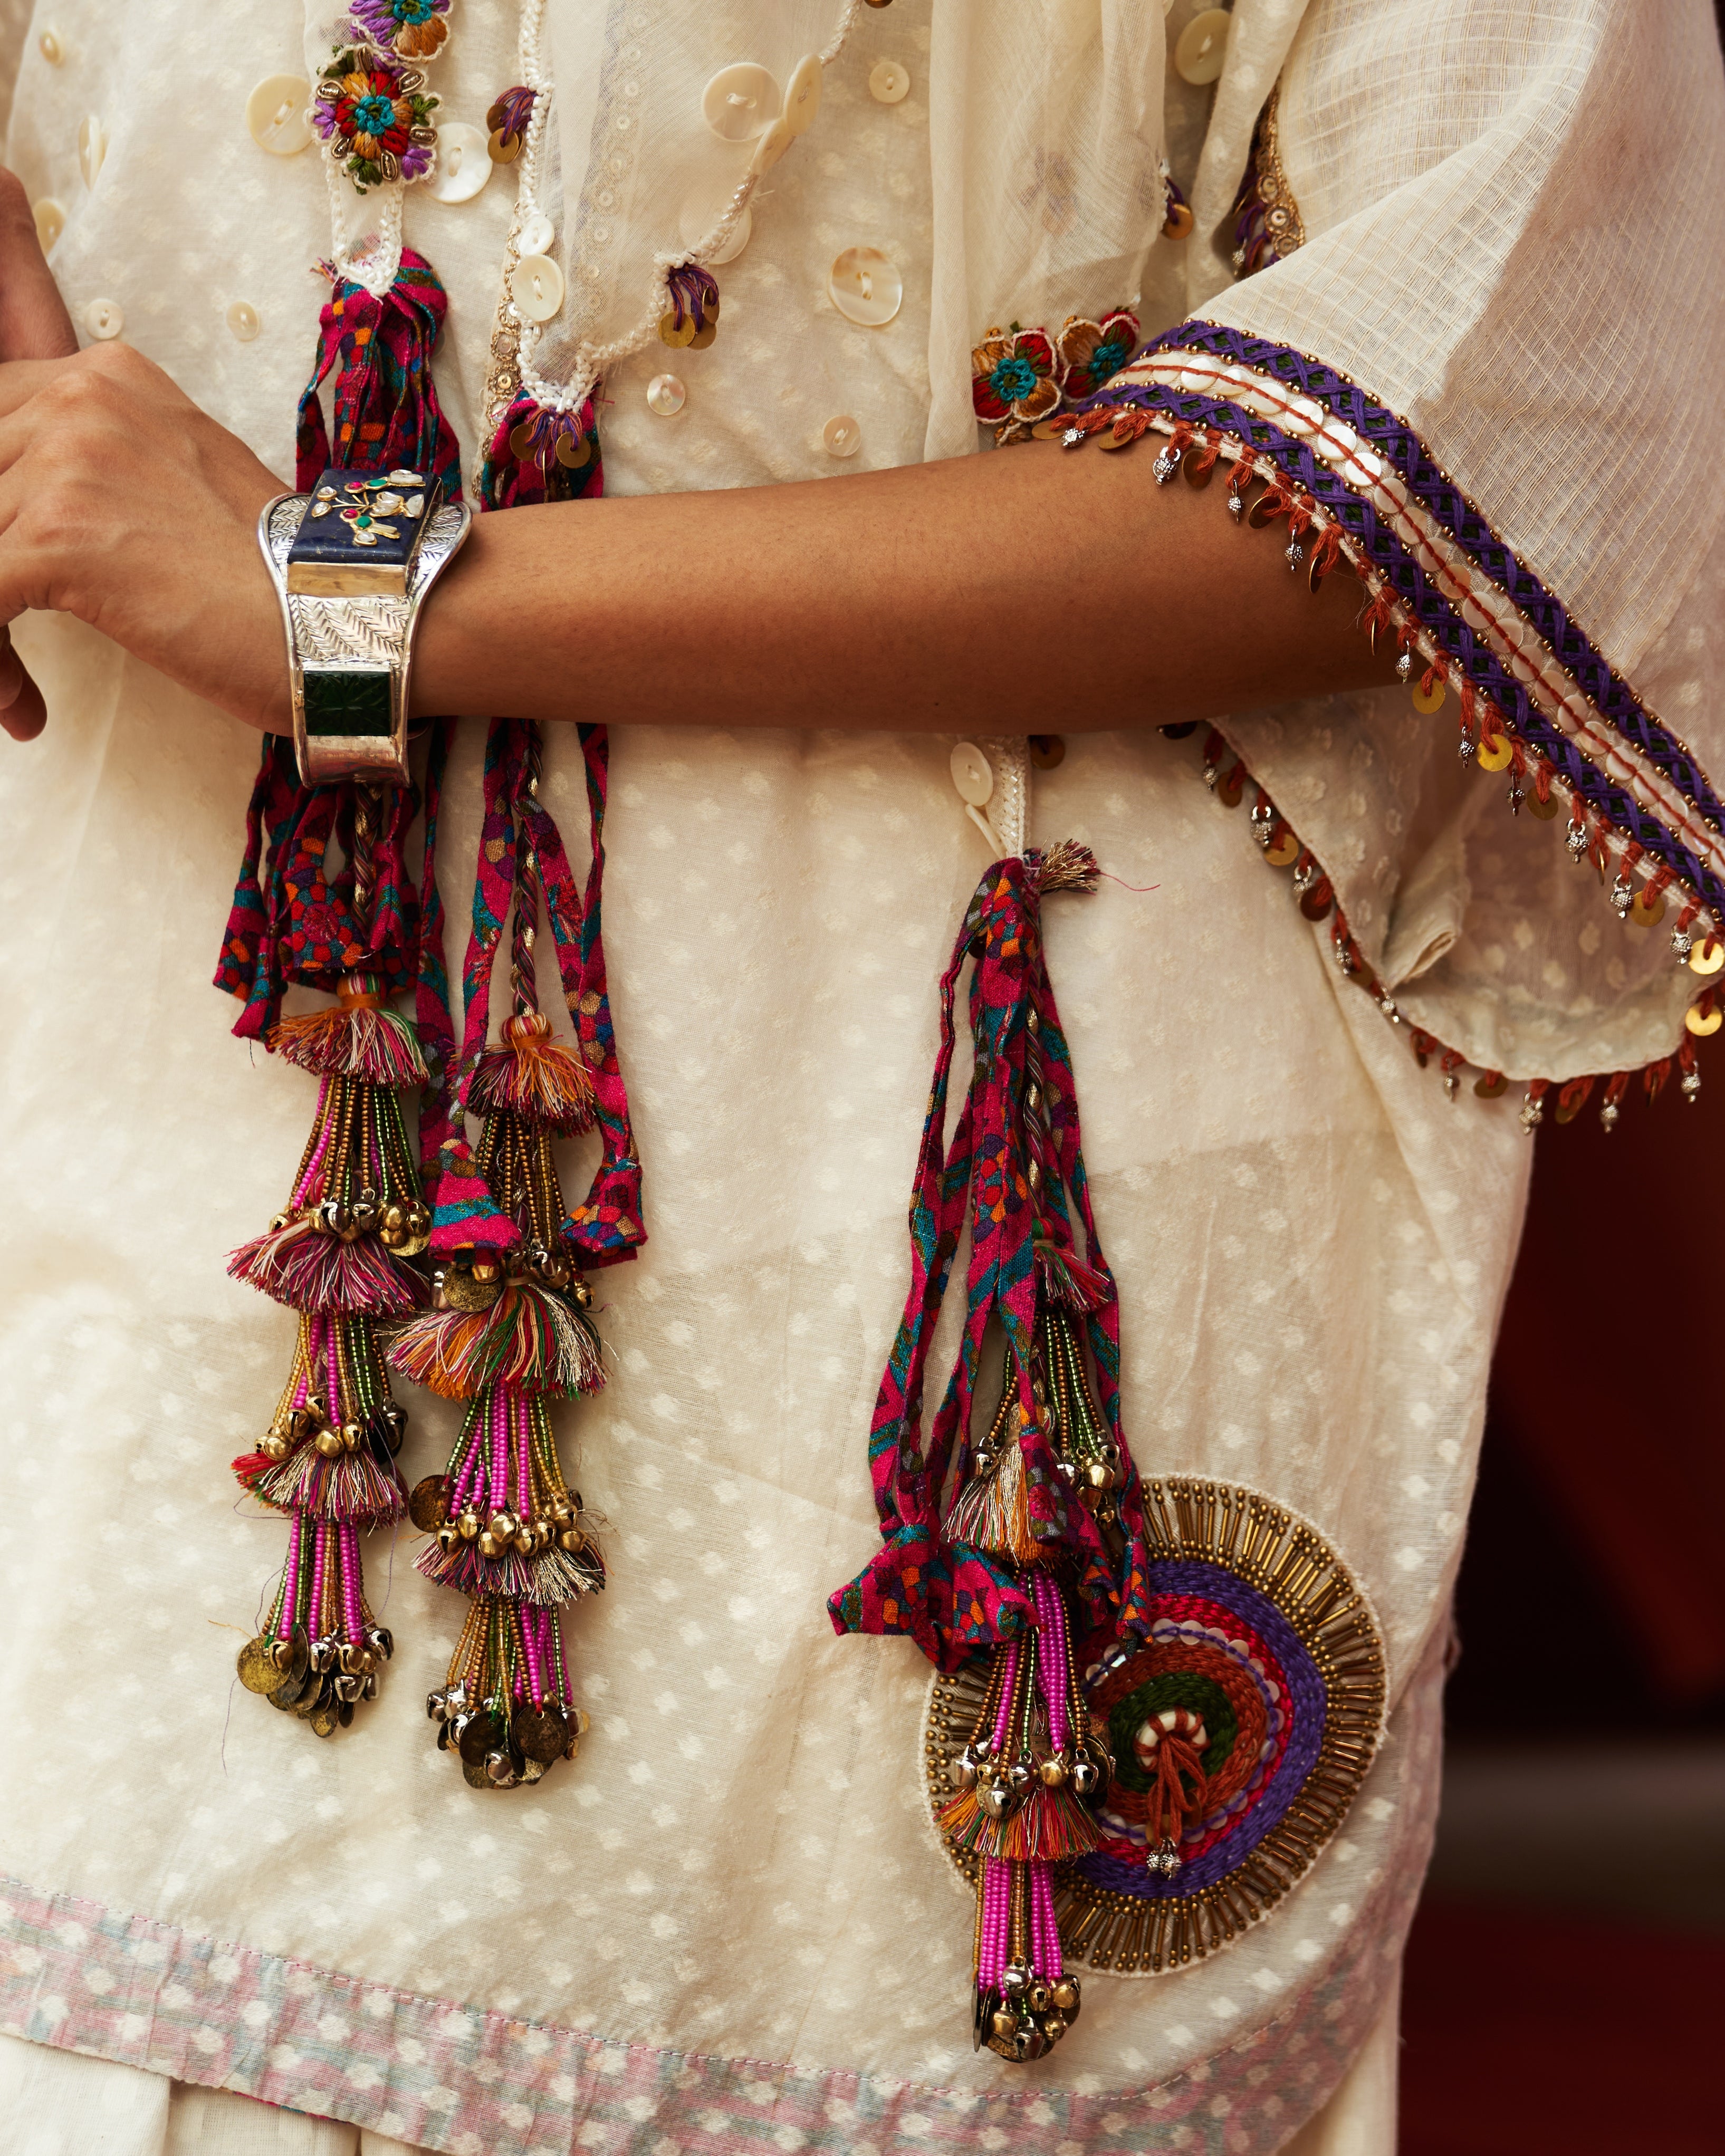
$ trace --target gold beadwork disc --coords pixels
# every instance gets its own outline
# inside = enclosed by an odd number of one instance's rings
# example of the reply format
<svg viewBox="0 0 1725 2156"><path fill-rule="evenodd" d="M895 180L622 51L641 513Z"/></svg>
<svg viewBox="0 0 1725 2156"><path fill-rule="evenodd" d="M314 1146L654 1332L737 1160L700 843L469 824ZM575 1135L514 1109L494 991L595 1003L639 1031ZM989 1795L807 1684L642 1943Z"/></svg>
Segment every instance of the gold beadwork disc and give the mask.
<svg viewBox="0 0 1725 2156"><path fill-rule="evenodd" d="M1372 1763L1382 1731L1388 1690L1382 1641L1371 1608L1346 1565L1312 1525L1251 1488L1174 1476L1143 1483L1153 1628L1145 1640L1074 1640L1076 1658L1100 1745L1115 1758L1114 1781L1091 1802L1103 1846L1055 1868L1053 1887L1062 1947L1067 1960L1133 1976L1180 1969L1233 1942L1270 1912L1307 1872L1344 1818ZM1263 1768L1240 1774L1238 1803L1193 1824L1186 1878L1177 1885L1144 1879L1143 1771L1121 1736L1141 1714L1179 1701L1182 1687L1216 1686L1220 1670L1236 1694L1257 1694L1267 1742L1243 1755ZM933 1678L924 1722L924 1776L937 1833L954 1869L973 1882L981 1860L942 1833L938 1816L955 1786L949 1769L974 1734L988 1693L988 1657L979 1652L956 1672ZM1220 1608L1204 1625L1184 1614L1196 1592ZM1266 1679L1266 1656L1280 1661L1276 1680Z"/></svg>

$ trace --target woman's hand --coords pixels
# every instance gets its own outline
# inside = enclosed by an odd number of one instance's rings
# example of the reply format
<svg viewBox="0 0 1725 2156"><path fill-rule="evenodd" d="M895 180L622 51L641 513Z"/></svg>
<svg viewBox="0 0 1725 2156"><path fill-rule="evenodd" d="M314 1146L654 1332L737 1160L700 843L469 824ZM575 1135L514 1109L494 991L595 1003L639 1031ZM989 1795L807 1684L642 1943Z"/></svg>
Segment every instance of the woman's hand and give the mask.
<svg viewBox="0 0 1725 2156"><path fill-rule="evenodd" d="M31 608L73 613L167 675L254 725L285 732L290 723L280 605L256 546L255 525L262 505L282 486L244 443L204 413L154 364L119 341L81 352L40 249L23 191L12 174L0 172L0 624ZM0 724L16 740L28 740L42 729L44 707L7 639L0 654Z"/></svg>

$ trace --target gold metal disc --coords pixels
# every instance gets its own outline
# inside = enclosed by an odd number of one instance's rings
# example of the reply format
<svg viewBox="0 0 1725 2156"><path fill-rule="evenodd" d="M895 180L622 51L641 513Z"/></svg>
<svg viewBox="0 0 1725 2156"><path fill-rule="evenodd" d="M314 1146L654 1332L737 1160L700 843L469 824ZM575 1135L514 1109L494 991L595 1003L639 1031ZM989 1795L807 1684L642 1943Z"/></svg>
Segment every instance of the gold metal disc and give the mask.
<svg viewBox="0 0 1725 2156"><path fill-rule="evenodd" d="M1445 700L1446 691L1442 678L1434 678L1429 694L1419 683L1415 683L1410 693L1414 709L1425 715L1433 714L1441 707Z"/></svg>
<svg viewBox="0 0 1725 2156"><path fill-rule="evenodd" d="M284 1674L270 1657L270 1641L260 1635L248 1641L239 1650L236 1663L240 1682L251 1692L268 1696L281 1687Z"/></svg>
<svg viewBox="0 0 1725 2156"><path fill-rule="evenodd" d="M501 1281L485 1282L475 1281L471 1273L451 1265L444 1274L443 1286L444 1300L449 1307L469 1312L482 1312L490 1308L497 1300L501 1289Z"/></svg>
<svg viewBox="0 0 1725 2156"><path fill-rule="evenodd" d="M1697 1006L1692 1006L1686 1014L1685 1023L1689 1033L1698 1037L1706 1037L1717 1031L1725 1021L1725 1010L1715 1007L1703 1013Z"/></svg>
<svg viewBox="0 0 1725 2156"><path fill-rule="evenodd" d="M1266 850L1265 859L1272 867L1283 868L1290 866L1296 860L1301 850L1300 841L1291 833L1285 833Z"/></svg>
<svg viewBox="0 0 1725 2156"><path fill-rule="evenodd" d="M447 1478L440 1474L424 1478L414 1487L408 1499L408 1513L413 1524L423 1532L430 1533L444 1523L446 1517Z"/></svg>
<svg viewBox="0 0 1725 2156"><path fill-rule="evenodd" d="M694 342L697 333L697 322L692 315L685 317L680 327L675 311L669 311L661 317L658 327L658 334L662 342L670 346L679 348L687 347Z"/></svg>
<svg viewBox="0 0 1725 2156"><path fill-rule="evenodd" d="M717 331L716 322L710 318L705 320L688 341L690 348L695 350L706 350L715 341Z"/></svg>
<svg viewBox="0 0 1725 2156"><path fill-rule="evenodd" d="M505 1741L506 1728L501 1717L488 1712L481 1712L475 1716L464 1730L459 1741L460 1755L465 1762L483 1765L486 1756Z"/></svg>
<svg viewBox="0 0 1725 2156"><path fill-rule="evenodd" d="M547 1765L562 1757L571 1738L571 1725L555 1707L549 1705L537 1710L525 1706L517 1709L511 1721L511 1735L515 1748L527 1759Z"/></svg>
<svg viewBox="0 0 1725 2156"><path fill-rule="evenodd" d="M476 1764L463 1758L462 1768L464 1779L470 1786L479 1789L490 1790L495 1788L485 1769L482 1760Z"/></svg>
<svg viewBox="0 0 1725 2156"><path fill-rule="evenodd" d="M1476 760L1480 768L1495 773L1507 768L1513 758L1513 747L1507 735L1500 734L1493 736L1482 736L1477 748Z"/></svg>
<svg viewBox="0 0 1725 2156"><path fill-rule="evenodd" d="M1554 793L1548 794L1543 802L1536 792L1529 792L1524 804L1531 814L1541 820L1552 820L1559 813L1559 804Z"/></svg>
<svg viewBox="0 0 1725 2156"><path fill-rule="evenodd" d="M1698 975L1708 976L1717 973L1725 963L1725 940L1709 935L1698 939L1692 946L1688 960L1689 968Z"/></svg>
<svg viewBox="0 0 1725 2156"><path fill-rule="evenodd" d="M1651 928L1658 925L1664 916L1666 911L1666 899L1662 892L1654 896L1650 905L1645 890L1637 894L1627 916L1635 925L1645 928Z"/></svg>
<svg viewBox="0 0 1725 2156"><path fill-rule="evenodd" d="M1193 489L1201 490L1209 485L1221 463L1219 456L1203 465L1189 449L1183 458L1181 469L1187 483Z"/></svg>
<svg viewBox="0 0 1725 2156"><path fill-rule="evenodd" d="M1313 921L1320 921L1327 916L1334 900L1331 896L1319 897L1317 889L1305 894L1300 902L1300 910L1306 918Z"/></svg>
<svg viewBox="0 0 1725 2156"><path fill-rule="evenodd" d="M573 438L560 433L557 439L554 453L556 461L566 470L583 469L591 459L593 446L590 437L583 432Z"/></svg>
<svg viewBox="0 0 1725 2156"><path fill-rule="evenodd" d="M523 139L518 135L507 134L501 129L493 129L489 137L489 154L494 162L502 164L512 163L519 157Z"/></svg>
<svg viewBox="0 0 1725 2156"><path fill-rule="evenodd" d="M1498 1097L1507 1090L1508 1080L1500 1074L1495 1077L1483 1075L1476 1081L1473 1090L1478 1097L1486 1099Z"/></svg>

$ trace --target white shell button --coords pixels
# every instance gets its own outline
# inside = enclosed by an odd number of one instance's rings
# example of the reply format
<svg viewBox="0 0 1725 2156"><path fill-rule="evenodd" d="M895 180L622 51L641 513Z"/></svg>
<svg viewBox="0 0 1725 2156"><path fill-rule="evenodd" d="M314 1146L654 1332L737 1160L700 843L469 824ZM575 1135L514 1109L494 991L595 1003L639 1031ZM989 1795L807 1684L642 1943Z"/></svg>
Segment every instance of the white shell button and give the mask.
<svg viewBox="0 0 1725 2156"><path fill-rule="evenodd" d="M664 373L652 377L645 393L647 404L654 413L660 416L674 416L682 409L686 401L686 390L681 380L674 374Z"/></svg>
<svg viewBox="0 0 1725 2156"><path fill-rule="evenodd" d="M516 304L524 316L536 322L545 322L554 317L562 307L564 294L564 280L556 262L545 254L525 255L517 264L511 284Z"/></svg>
<svg viewBox="0 0 1725 2156"><path fill-rule="evenodd" d="M493 169L487 135L472 124L454 121L437 127L437 162L429 189L434 198L454 205L470 200L485 186ZM525 252L540 253L542 248L523 249Z"/></svg>
<svg viewBox="0 0 1725 2156"><path fill-rule="evenodd" d="M241 341L250 341L258 336L260 326L259 316L255 308L244 300L236 300L228 306L225 317L228 326L236 339Z"/></svg>
<svg viewBox="0 0 1725 2156"><path fill-rule="evenodd" d="M84 326L92 336L102 341L120 336L124 330L124 315L118 303L106 299L96 299L89 303L83 313Z"/></svg>
<svg viewBox="0 0 1725 2156"><path fill-rule="evenodd" d="M962 741L952 750L950 762L952 777L959 798L968 805L979 808L985 806L992 796L993 783L992 770L985 757L975 744Z"/></svg>
<svg viewBox="0 0 1725 2156"><path fill-rule="evenodd" d="M906 98L911 85L911 77L906 69L896 60L886 59L876 64L869 76L869 87L871 96L877 101L889 105L895 105Z"/></svg>
<svg viewBox="0 0 1725 2156"><path fill-rule="evenodd" d="M896 316L902 303L903 288L900 271L886 255L873 247L855 247L845 250L832 262L828 278L828 293L833 305L846 319L860 326L873 327L886 325Z"/></svg>
<svg viewBox="0 0 1725 2156"><path fill-rule="evenodd" d="M33 212L39 242L44 256L49 254L64 228L66 213L62 204L54 198L43 198L33 205Z"/></svg>
<svg viewBox="0 0 1725 2156"><path fill-rule="evenodd" d="M265 79L257 84L248 97L245 108L246 127L256 144L272 155L291 156L307 147L313 136L307 112L311 91L306 80L292 74L278 74Z"/></svg>
<svg viewBox="0 0 1725 2156"><path fill-rule="evenodd" d="M786 89L783 116L793 136L800 136L813 124L820 106L823 69L818 55L808 54L798 62Z"/></svg>
<svg viewBox="0 0 1725 2156"><path fill-rule="evenodd" d="M852 414L834 416L827 421L822 430L822 441L826 450L835 458L847 459L855 454L860 445L860 429L859 421Z"/></svg>
<svg viewBox="0 0 1725 2156"><path fill-rule="evenodd" d="M778 82L768 69L754 63L738 62L721 69L707 83L702 95L702 113L708 127L724 140L737 141L751 141L760 136L780 111L781 96Z"/></svg>
<svg viewBox="0 0 1725 2156"><path fill-rule="evenodd" d="M521 255L548 254L554 243L555 233L552 220L544 212L536 210L528 213L522 221L518 237L518 247Z"/></svg>
<svg viewBox="0 0 1725 2156"><path fill-rule="evenodd" d="M1224 63L1231 20L1228 11L1214 7L1196 15L1182 32L1175 47L1174 59L1177 71L1189 85L1200 85L1214 82L1219 77Z"/></svg>
<svg viewBox="0 0 1725 2156"><path fill-rule="evenodd" d="M101 122L95 116L85 117L80 126L77 143L80 172L86 188L93 188L105 160L107 141Z"/></svg>
<svg viewBox="0 0 1725 2156"><path fill-rule="evenodd" d="M779 162L795 138L795 132L782 116L772 122L757 141L749 167L751 175L758 177Z"/></svg>

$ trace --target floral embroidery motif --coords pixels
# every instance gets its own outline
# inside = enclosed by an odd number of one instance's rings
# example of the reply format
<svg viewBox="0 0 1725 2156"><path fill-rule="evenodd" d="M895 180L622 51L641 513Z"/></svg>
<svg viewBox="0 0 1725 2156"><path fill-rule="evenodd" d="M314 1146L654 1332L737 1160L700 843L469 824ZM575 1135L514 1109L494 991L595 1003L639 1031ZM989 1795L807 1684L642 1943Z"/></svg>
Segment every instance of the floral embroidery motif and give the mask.
<svg viewBox="0 0 1725 2156"><path fill-rule="evenodd" d="M1141 326L1136 316L1123 307L1107 313L1100 323L1079 317L1069 317L1060 334L1058 349L1063 369L1062 388L1069 403L1096 393L1126 364L1137 347Z"/></svg>
<svg viewBox="0 0 1725 2156"><path fill-rule="evenodd" d="M1042 328L992 327L973 354L973 403L978 420L995 425L997 444L1025 440L1037 428L1047 429L1064 404L1094 395L1131 357L1139 341L1139 321L1127 308L1117 306L1098 320L1068 316L1057 341Z"/></svg>
<svg viewBox="0 0 1725 2156"><path fill-rule="evenodd" d="M416 182L429 174L434 161L435 131L430 119L440 101L424 90L424 78L418 70L400 68L375 53L352 48L339 50L322 72L315 96L311 115L331 157L347 172L360 193L389 181Z"/></svg>
<svg viewBox="0 0 1725 2156"><path fill-rule="evenodd" d="M991 422L1018 421L1027 427L1058 409L1061 398L1057 357L1052 341L1043 329L1021 330L1015 324L1009 331L992 327L973 354L973 400L978 418Z"/></svg>
<svg viewBox="0 0 1725 2156"><path fill-rule="evenodd" d="M392 51L403 60L425 59L435 55L449 34L448 15L451 0L350 0L354 25L379 52Z"/></svg>

